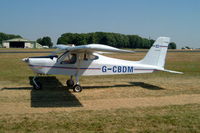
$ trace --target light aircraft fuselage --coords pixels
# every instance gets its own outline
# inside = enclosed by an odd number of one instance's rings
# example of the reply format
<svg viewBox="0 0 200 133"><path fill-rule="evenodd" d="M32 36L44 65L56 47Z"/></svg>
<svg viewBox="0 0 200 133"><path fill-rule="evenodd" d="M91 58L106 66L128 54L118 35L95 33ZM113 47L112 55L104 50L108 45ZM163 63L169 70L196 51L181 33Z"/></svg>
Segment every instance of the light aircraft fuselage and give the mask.
<svg viewBox="0 0 200 133"><path fill-rule="evenodd" d="M29 65L33 71L39 74L49 74L56 75L54 74L61 75L76 75L80 76L97 75L104 75L125 74L146 73L150 73L158 69L158 67L149 65L145 65L141 64L137 61L130 61L112 58L108 57L95 53L93 56L95 57L91 59L82 59L84 60L78 59L81 56L79 55L74 54L77 58L75 62L73 63L69 63L62 61L61 62L57 56L53 57L49 57L33 58L35 57L29 58ZM68 56L69 53L65 55Z"/></svg>
<svg viewBox="0 0 200 133"><path fill-rule="evenodd" d="M139 61L130 61L119 59L108 57L101 55L98 51L108 52L112 52L133 53L133 51L119 49L112 47L104 45L98 44L93 44L78 46L73 46L59 45L55 46L59 49L56 53L63 53L60 55L55 55L35 57L24 58L23 61L27 62L30 67L35 73L40 74L63 75L68 75L71 77L70 80L67 80L67 86L72 87L75 92L79 92L83 89L79 84L79 76L104 75L129 74L150 73L157 71L162 71L181 74L181 72L178 72L164 69L165 61L168 45L171 40L167 37L159 37L154 43L143 59ZM34 88L39 89L41 88L41 84L33 78ZM76 82L74 86L74 84L73 77L76 77Z"/></svg>

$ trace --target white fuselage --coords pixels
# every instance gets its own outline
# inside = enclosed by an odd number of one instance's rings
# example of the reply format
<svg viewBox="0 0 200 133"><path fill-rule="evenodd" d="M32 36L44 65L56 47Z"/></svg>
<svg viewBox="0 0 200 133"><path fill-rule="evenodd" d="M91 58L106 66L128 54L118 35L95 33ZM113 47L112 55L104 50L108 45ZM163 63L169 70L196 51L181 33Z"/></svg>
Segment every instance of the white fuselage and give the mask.
<svg viewBox="0 0 200 133"><path fill-rule="evenodd" d="M33 71L39 74L43 74L62 75L83 76L92 75L105 75L124 74L128 74L147 73L151 73L156 70L157 70L157 66L147 65L141 64L140 61L130 61L113 58L108 57L95 53L94 54L95 58L93 59L89 59L85 60L83 59L77 58L75 63L73 64L65 64L61 63L60 59L56 57L52 58L29 58L29 65ZM79 56L78 53L77 56Z"/></svg>
<svg viewBox="0 0 200 133"><path fill-rule="evenodd" d="M166 72L182 74L182 72L173 71L164 69L165 61L167 50L170 40L170 38L166 37L159 37L154 43L144 58L139 61L130 61L113 58L108 57L95 53L99 51L104 52L112 52L133 53L133 51L119 49L105 45L99 44L89 44L87 45L75 46L57 45L58 50L54 53L62 53L59 57L56 55L43 56L35 57L31 57L22 59L23 61L28 63L32 70L38 74L64 75L69 75L70 79L65 82L69 88L73 88L73 92L81 92L82 88L79 83L79 76L100 75L104 75L127 74L151 73L155 71L164 71ZM36 89L41 89L42 87L41 82L37 81L35 76L33 79L33 87ZM76 82L74 83L73 77L75 77Z"/></svg>

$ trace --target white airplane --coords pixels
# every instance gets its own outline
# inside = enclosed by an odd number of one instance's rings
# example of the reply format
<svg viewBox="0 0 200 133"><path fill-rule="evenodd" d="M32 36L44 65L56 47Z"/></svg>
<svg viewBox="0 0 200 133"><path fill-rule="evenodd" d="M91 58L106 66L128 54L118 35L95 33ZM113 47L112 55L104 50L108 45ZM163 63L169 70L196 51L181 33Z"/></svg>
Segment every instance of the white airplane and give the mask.
<svg viewBox="0 0 200 133"><path fill-rule="evenodd" d="M112 47L100 44L92 44L77 46L58 45L56 46L59 50L54 53L62 53L60 56L56 55L43 56L24 58L23 61L28 63L31 68L35 73L40 74L63 75L69 75L70 79L66 81L67 86L73 89L74 92L81 92L82 88L79 83L79 76L100 75L104 75L127 74L151 73L155 71L163 71L173 73L182 74L182 72L173 71L164 69L166 55L170 39L171 38L165 37L159 37L154 43L146 55L142 60L138 61L130 61L113 58L107 57L100 54L99 52L123 52L133 53L133 51L119 49ZM34 86L33 84L34 89L42 89L42 84L36 80L37 75L33 79ZM76 82L74 83L73 77L75 77Z"/></svg>

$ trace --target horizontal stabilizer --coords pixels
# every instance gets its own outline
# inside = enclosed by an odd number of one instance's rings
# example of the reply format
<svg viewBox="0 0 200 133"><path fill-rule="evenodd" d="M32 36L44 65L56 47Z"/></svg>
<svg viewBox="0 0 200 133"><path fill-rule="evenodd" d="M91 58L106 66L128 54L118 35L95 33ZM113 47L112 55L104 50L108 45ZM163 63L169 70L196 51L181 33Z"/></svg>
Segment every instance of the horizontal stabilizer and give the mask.
<svg viewBox="0 0 200 133"><path fill-rule="evenodd" d="M159 70L161 71L173 73L179 74L183 74L183 72L174 71L165 69L163 70Z"/></svg>

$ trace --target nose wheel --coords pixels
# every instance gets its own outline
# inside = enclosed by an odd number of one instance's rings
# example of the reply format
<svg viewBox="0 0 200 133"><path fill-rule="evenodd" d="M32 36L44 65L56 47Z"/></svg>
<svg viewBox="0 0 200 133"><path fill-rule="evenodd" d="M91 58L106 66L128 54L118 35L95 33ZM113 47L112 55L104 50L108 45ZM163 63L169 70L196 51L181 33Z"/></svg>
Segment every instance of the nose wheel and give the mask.
<svg viewBox="0 0 200 133"><path fill-rule="evenodd" d="M42 84L41 83L36 81L36 75L33 79L33 89L37 90L41 90L42 88Z"/></svg>
<svg viewBox="0 0 200 133"><path fill-rule="evenodd" d="M36 85L34 82L33 87L33 89L37 90L41 90L42 88L42 84L40 82L36 82Z"/></svg>

